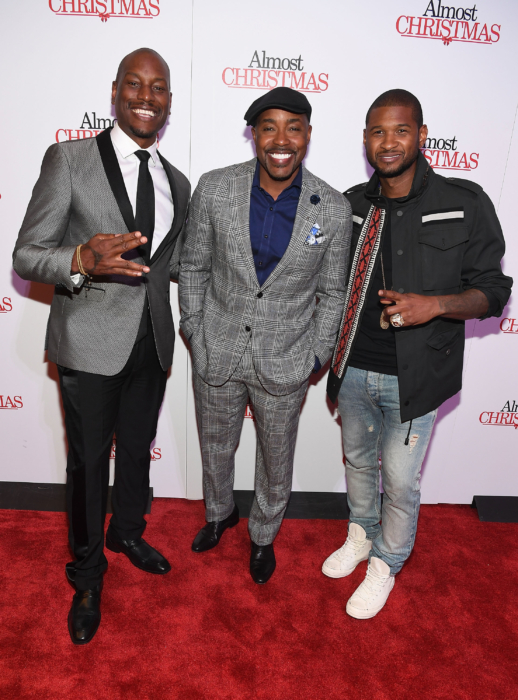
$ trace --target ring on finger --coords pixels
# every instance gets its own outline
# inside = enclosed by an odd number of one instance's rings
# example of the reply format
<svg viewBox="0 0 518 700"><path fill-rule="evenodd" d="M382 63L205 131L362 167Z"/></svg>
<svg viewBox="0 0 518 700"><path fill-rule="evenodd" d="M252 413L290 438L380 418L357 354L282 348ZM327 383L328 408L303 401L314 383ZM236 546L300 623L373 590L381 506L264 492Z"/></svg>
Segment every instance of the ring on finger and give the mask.
<svg viewBox="0 0 518 700"><path fill-rule="evenodd" d="M393 327L400 327L404 326L404 321L403 316L399 313L398 313L391 316L390 321Z"/></svg>

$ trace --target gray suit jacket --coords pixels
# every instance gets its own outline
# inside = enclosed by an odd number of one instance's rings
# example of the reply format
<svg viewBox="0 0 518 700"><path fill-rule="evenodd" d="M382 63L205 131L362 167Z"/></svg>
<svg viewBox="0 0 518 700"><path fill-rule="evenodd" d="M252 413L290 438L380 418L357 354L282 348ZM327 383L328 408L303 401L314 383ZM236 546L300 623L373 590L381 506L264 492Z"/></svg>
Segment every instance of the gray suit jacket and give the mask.
<svg viewBox="0 0 518 700"><path fill-rule="evenodd" d="M45 345L50 360L68 368L110 376L118 373L125 365L135 342L147 294L158 355L162 368L171 366L175 335L169 297L170 276L177 276L173 252L186 217L190 188L186 177L160 156L169 180L174 204L174 220L170 231L152 257L148 275L141 278L110 276L94 278L89 292L83 286L75 288L71 279L71 262L77 245L86 242L97 233L124 233L135 230L134 216L108 130L95 138L56 144L48 149L22 225L13 255L14 270L24 279L56 285L51 308ZM143 263L142 257L134 257L135 261Z"/></svg>
<svg viewBox="0 0 518 700"><path fill-rule="evenodd" d="M247 343L251 341L255 368L262 385L271 394L284 395L294 391L309 377L317 355L322 365L328 360L333 350L345 300L347 267L352 226L351 208L344 196L303 168L302 188L290 243L282 259L263 285L258 283L251 247L249 227L250 195L256 164L256 158L248 162L213 171L203 175L193 195L180 263L179 292L182 315L180 325L191 345L195 369L206 382L215 386L223 385L234 372ZM309 245L307 239L315 223L326 240L318 245Z"/></svg>

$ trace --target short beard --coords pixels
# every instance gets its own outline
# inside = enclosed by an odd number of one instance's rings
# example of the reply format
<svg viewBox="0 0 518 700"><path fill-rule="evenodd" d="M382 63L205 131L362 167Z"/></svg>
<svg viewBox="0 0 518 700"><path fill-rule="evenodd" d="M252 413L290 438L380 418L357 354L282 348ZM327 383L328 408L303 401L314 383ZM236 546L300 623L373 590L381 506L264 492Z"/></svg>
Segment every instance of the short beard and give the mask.
<svg viewBox="0 0 518 700"><path fill-rule="evenodd" d="M157 132L154 131L148 132L143 129L138 129L131 126L130 125L130 130L132 134L139 138L146 139L151 138L156 135Z"/></svg>
<svg viewBox="0 0 518 700"><path fill-rule="evenodd" d="M395 178L401 175L413 165L416 161L418 157L419 153L419 149L416 149L416 151L410 155L406 157L396 170L387 173L382 171L374 160L372 163L369 159L369 163L373 168L378 176L387 179Z"/></svg>
<svg viewBox="0 0 518 700"><path fill-rule="evenodd" d="M264 168L272 180L276 181L281 182L289 180L300 166L300 162L293 170L290 174L280 176L275 174L275 173L268 169L267 164L266 166L267 161L265 160Z"/></svg>

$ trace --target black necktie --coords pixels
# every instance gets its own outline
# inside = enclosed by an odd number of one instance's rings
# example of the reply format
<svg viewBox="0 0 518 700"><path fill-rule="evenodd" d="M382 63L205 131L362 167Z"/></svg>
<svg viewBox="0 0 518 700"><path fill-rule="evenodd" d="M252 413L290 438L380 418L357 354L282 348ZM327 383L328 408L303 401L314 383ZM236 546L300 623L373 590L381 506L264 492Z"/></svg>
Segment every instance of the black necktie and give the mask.
<svg viewBox="0 0 518 700"><path fill-rule="evenodd" d="M143 236L147 237L147 243L139 247L145 262L149 264L151 256L151 249L155 223L155 199L153 182L148 165L148 161L151 156L149 152L143 150L139 150L134 153L140 159L137 193L135 218L136 230L141 232Z"/></svg>

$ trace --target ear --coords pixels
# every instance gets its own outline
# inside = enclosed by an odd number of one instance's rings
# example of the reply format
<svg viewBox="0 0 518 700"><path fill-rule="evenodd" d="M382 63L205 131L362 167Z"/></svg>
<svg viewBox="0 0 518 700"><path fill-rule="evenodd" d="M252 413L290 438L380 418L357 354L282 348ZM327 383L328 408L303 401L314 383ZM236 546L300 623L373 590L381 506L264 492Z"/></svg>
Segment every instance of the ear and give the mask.
<svg viewBox="0 0 518 700"><path fill-rule="evenodd" d="M256 142L256 131L255 127L251 127L251 131L254 142L255 144Z"/></svg>
<svg viewBox="0 0 518 700"><path fill-rule="evenodd" d="M427 125L424 124L419 130L419 148L423 148L426 141L428 137L428 130Z"/></svg>
<svg viewBox="0 0 518 700"><path fill-rule="evenodd" d="M312 131L312 127L310 124L308 127L307 138L307 139L306 143L309 144L311 137Z"/></svg>
<svg viewBox="0 0 518 700"><path fill-rule="evenodd" d="M172 98L172 92L170 92L169 109L169 115L171 115Z"/></svg>
<svg viewBox="0 0 518 700"><path fill-rule="evenodd" d="M115 100L117 89L117 83L118 82L114 81L112 83L112 91L111 104L113 105L115 104Z"/></svg>
<svg viewBox="0 0 518 700"><path fill-rule="evenodd" d="M366 129L363 129L363 143L365 147L366 145Z"/></svg>

